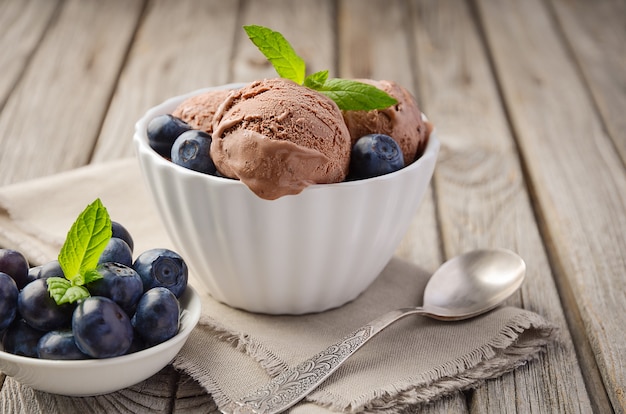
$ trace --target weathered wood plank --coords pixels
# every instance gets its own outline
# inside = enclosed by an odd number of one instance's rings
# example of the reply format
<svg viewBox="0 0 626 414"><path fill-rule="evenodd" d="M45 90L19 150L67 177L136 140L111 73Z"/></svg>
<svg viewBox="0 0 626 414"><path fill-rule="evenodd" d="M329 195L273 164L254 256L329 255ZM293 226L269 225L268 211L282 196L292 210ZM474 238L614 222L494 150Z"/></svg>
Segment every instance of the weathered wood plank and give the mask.
<svg viewBox="0 0 626 414"><path fill-rule="evenodd" d="M166 0L154 0L149 3L122 73L95 149L92 162L99 162L134 155L132 140L135 123L147 109L170 97L189 92L196 89L223 84L228 81L230 59L235 31L240 30L236 25L239 1L197 0L178 2Z"/></svg>
<svg viewBox="0 0 626 414"><path fill-rule="evenodd" d="M504 247L516 251L526 260L528 268L527 279L519 295L509 300L511 304L537 312L557 324L562 330L561 344L552 345L537 361L486 384L469 394L471 412L589 412L590 406L558 296L526 189L513 138L507 124L482 40L468 4L451 1L419 0L414 2L413 25L415 31L416 71L424 108L439 130L443 145L435 176L437 203L446 256L452 256L474 248Z"/></svg>
<svg viewBox="0 0 626 414"><path fill-rule="evenodd" d="M594 409L600 412L610 412L610 407L602 385L606 386L613 409L618 412L626 412L626 352L623 322L626 306L623 276L626 271L626 177L624 166L589 99L589 95L543 4L535 0L522 2L481 0L478 4L505 101L526 168L543 233L553 263L557 282L572 331L579 331L579 337L588 339L593 353L580 352L579 358L584 374L595 371L599 367L603 383L597 384L590 375L586 379ZM595 355L595 361L584 357L590 354ZM577 343L581 350L586 344ZM576 323L579 316L582 324Z"/></svg>
<svg viewBox="0 0 626 414"><path fill-rule="evenodd" d="M16 0L6 0L0 3L0 51L0 74L0 109L25 69L32 54L39 44L58 5L58 1Z"/></svg>
<svg viewBox="0 0 626 414"><path fill-rule="evenodd" d="M253 24L267 26L282 33L291 44L299 55L304 59L309 73L327 69L333 72L335 57L334 30L333 2L328 0L318 1L296 1L269 0L264 2L250 1L242 3L241 25ZM237 42L232 64L232 82L246 82L258 79L278 77L274 69L248 38L245 32L239 26L237 34Z"/></svg>
<svg viewBox="0 0 626 414"><path fill-rule="evenodd" d="M78 0L67 0L31 60L25 73L0 114L0 185L74 168L88 162L100 126L141 9L141 0L118 0L103 2L85 2Z"/></svg>
<svg viewBox="0 0 626 414"><path fill-rule="evenodd" d="M218 412L217 406L210 395L207 394L205 389L201 387L198 383L185 373L181 373L179 381L177 385L176 400L175 398L173 413L178 414L202 414Z"/></svg>
<svg viewBox="0 0 626 414"><path fill-rule="evenodd" d="M604 0L591 2L582 0L551 0L558 20L565 34L567 43L574 54L600 112L607 130L620 154L622 161L626 163L626 83L626 2L619 0Z"/></svg>
<svg viewBox="0 0 626 414"><path fill-rule="evenodd" d="M21 385L8 376L0 394L0 413L35 413L58 414L72 414L76 413L105 414L113 413L130 414L149 412L166 414L171 412L172 400L172 391L176 384L177 377L172 367L167 367L147 380L141 383L117 392L93 397L82 397L78 398L63 396L36 391L29 387ZM94 381L97 381L97 373L94 373ZM170 392L164 393L160 390L167 390Z"/></svg>
<svg viewBox="0 0 626 414"><path fill-rule="evenodd" d="M343 0L338 5L338 52L339 76L347 78L363 78L392 80L402 85L417 96L413 75L412 46L410 32L410 13L406 3L398 0L391 1L383 0ZM441 262L441 254L432 188L426 195L413 219L409 230L396 252L398 256L411 261L424 268L434 271ZM467 413L464 394L458 393L431 404L406 408L403 413Z"/></svg>

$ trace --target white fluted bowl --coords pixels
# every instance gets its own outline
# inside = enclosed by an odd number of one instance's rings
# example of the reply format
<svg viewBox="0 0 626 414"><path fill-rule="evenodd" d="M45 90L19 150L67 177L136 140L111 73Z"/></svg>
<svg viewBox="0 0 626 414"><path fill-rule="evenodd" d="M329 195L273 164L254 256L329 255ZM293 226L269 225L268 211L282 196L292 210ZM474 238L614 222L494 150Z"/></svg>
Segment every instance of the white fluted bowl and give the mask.
<svg viewBox="0 0 626 414"><path fill-rule="evenodd" d="M201 309L200 297L193 288L188 286L180 298L181 316L179 332L173 337L162 343L138 352L113 358L78 360L54 360L34 358L7 353L0 349L0 371L22 384L41 391L68 396L93 396L114 392L138 383L152 376L170 363L182 347L199 320Z"/></svg>
<svg viewBox="0 0 626 414"><path fill-rule="evenodd" d="M149 110L136 124L134 142L141 170L167 232L178 250L182 254L195 278L201 281L210 295L227 305L253 312L276 314L299 314L317 312L340 306L354 299L372 283L390 259L405 233L431 179L439 149L439 142L433 130L422 158L399 171L365 180L310 186L297 195L286 196L270 201L259 198L242 182L199 173L179 166L158 155L149 145L146 130L149 121L159 115L170 113L186 98L209 90L203 89L183 96L172 98ZM218 88L234 88L242 85L225 85Z"/></svg>

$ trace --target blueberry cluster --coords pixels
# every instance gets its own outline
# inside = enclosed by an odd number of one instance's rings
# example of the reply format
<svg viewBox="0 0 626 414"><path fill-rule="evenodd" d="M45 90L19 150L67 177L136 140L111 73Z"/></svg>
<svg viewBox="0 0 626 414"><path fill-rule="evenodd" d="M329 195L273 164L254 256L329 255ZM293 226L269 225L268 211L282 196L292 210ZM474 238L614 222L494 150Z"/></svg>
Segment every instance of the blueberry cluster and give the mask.
<svg viewBox="0 0 626 414"><path fill-rule="evenodd" d="M138 351L161 343L175 336L179 329L181 309L179 299L187 287L188 275L187 265L181 256L171 250L158 248L145 251L132 260L134 244L129 232L119 223L112 222L112 236L100 258L96 271L103 277L85 285L91 296L73 303L58 305L49 292L47 279L51 277L65 277L57 259L41 266L31 267L22 253L9 249L0 249L0 335L4 351L19 355L37 358L67 360L114 357Z"/></svg>
<svg viewBox="0 0 626 414"><path fill-rule="evenodd" d="M150 146L162 156L183 167L203 173L214 175L220 175L210 156L211 135L203 131L195 130L182 120L170 114L165 114L152 119L147 128L147 134ZM370 178L394 172L404 167L403 154L401 149L396 141L388 135L380 134L371 134L360 137L352 147L348 180L357 180Z"/></svg>

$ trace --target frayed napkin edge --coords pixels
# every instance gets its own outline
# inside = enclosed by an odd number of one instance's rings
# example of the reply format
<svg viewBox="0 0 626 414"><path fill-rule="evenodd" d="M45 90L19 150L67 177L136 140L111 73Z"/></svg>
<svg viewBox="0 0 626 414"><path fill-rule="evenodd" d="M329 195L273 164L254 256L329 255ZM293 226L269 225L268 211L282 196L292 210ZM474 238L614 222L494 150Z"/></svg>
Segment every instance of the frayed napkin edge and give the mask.
<svg viewBox="0 0 626 414"><path fill-rule="evenodd" d="M536 359L545 351L548 344L557 338L558 328L537 314L525 311L510 320L501 331L482 346L463 356L417 376L408 378L375 391L371 394L365 394L347 402L335 394L318 389L304 400L334 411L391 414L417 404L426 404L458 392L475 388L487 381L504 375ZM210 317L206 317L200 322L203 326L216 332L219 339L226 342L255 360L272 377L286 369L288 365L247 335L231 330ZM203 385L212 396L218 407L227 407L232 402L221 389L214 379L206 382L206 376ZM176 368L184 371L193 378L207 374L197 370L192 363L177 359L173 362ZM528 331L533 330L537 338L521 340Z"/></svg>
<svg viewBox="0 0 626 414"><path fill-rule="evenodd" d="M230 329L216 320L210 317L202 315L200 319L199 324L208 328L216 332L218 339L228 343L236 349L244 353L250 357L262 367L266 371L269 376L274 377L290 367L285 362L272 352L263 346L263 344L252 338L247 334Z"/></svg>
<svg viewBox="0 0 626 414"><path fill-rule="evenodd" d="M396 413L411 406L429 403L460 391L476 388L487 381L504 375L538 358L545 351L548 344L556 340L559 331L557 326L549 322L539 315L529 311L525 311L511 319L503 329L488 342L482 346L463 356L424 373L416 377L409 378L378 390L371 394L362 395L348 403L338 403L338 397L328 393L316 393L314 397L307 398L308 401L330 409L353 413L357 412L383 414ZM537 337L533 339L520 340L531 329Z"/></svg>

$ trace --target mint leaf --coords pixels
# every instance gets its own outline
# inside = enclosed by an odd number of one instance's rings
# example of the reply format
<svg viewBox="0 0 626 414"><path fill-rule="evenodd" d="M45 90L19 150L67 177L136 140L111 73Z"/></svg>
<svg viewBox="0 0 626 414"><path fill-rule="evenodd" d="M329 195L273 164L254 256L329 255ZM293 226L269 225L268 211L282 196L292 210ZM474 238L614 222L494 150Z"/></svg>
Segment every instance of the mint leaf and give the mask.
<svg viewBox="0 0 626 414"><path fill-rule="evenodd" d="M272 64L280 77L288 79L322 93L331 99L343 110L365 110L384 109L396 104L396 100L385 92L373 86L352 80L338 79L328 79L328 71L320 71L305 77L306 73L305 62L298 55L286 39L278 32L262 26L251 25L243 27L250 39Z"/></svg>
<svg viewBox="0 0 626 414"><path fill-rule="evenodd" d="M90 283L103 278L103 277L96 269L93 269L86 271L84 275L84 283L82 284L86 285Z"/></svg>
<svg viewBox="0 0 626 414"><path fill-rule="evenodd" d="M243 26L250 39L260 50L274 67L279 76L293 81L299 84L304 83L305 73L305 63L303 59L299 57L286 39L280 33L265 27L256 25Z"/></svg>
<svg viewBox="0 0 626 414"><path fill-rule="evenodd" d="M110 218L106 209L103 205L99 198L92 202L78 217L68 232L65 242L61 249L58 259L66 278L71 282L77 279L75 284L80 285L84 284L84 276L85 272L95 268L99 258L111 237L112 231Z"/></svg>
<svg viewBox="0 0 626 414"><path fill-rule="evenodd" d="M85 298L90 297L89 291L83 286L71 286L66 290L64 294L58 302L57 300L57 304L72 303Z"/></svg>
<svg viewBox="0 0 626 414"><path fill-rule="evenodd" d="M47 279L48 289L50 295L58 305L65 303L71 303L90 296L89 291L83 285L102 278L96 269L100 257L112 235L111 219L100 199L96 199L92 204L88 205L78 217L71 227L59 254L58 259L66 278L54 277Z"/></svg>
<svg viewBox="0 0 626 414"><path fill-rule="evenodd" d="M61 300L65 294L67 290L71 287L71 282L65 278L57 277L51 277L46 280L50 296L54 299L57 304L61 304Z"/></svg>
<svg viewBox="0 0 626 414"><path fill-rule="evenodd" d="M328 70L320 71L307 76L304 80L304 85L312 89L317 90L321 89L328 78L329 73Z"/></svg>
<svg viewBox="0 0 626 414"><path fill-rule="evenodd" d="M371 85L356 81L343 79L329 79L319 88L315 88L316 90L332 99L338 105L341 110L366 110L384 109L397 104L397 100L390 96L385 92Z"/></svg>

